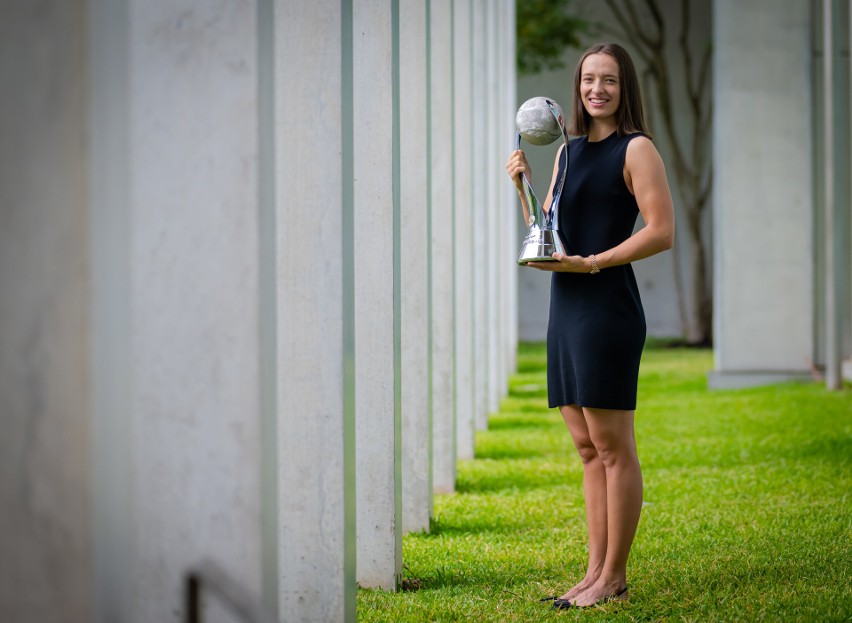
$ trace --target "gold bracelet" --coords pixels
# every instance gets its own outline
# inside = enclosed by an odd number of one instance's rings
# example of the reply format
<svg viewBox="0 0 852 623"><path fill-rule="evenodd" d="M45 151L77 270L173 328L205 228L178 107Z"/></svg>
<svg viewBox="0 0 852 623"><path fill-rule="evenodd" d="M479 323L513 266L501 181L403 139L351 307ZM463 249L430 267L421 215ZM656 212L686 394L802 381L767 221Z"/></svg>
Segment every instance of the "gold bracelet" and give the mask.
<svg viewBox="0 0 852 623"><path fill-rule="evenodd" d="M592 265L592 270L591 268L590 274L596 274L600 272L600 268L599 268L596 260L596 256L593 254L591 254L590 257Z"/></svg>

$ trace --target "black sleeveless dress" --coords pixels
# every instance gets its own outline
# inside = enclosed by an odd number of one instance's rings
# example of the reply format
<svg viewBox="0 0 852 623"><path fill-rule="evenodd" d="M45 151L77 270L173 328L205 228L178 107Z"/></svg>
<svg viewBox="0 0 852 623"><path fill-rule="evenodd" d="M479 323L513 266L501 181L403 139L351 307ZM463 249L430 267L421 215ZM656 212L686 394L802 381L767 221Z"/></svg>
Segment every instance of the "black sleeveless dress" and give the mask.
<svg viewBox="0 0 852 623"><path fill-rule="evenodd" d="M547 374L549 407L572 404L585 407L626 410L635 410L639 364L646 334L645 316L632 266L628 264L603 269L598 274L553 272L547 341ZM619 244L632 235L638 213L638 207L623 178L623 169L628 142L641 134L619 135L615 132L601 141L591 142L585 137L570 141L568 149L568 171L558 208L559 230L568 255L586 256L602 252ZM564 166L564 155L560 159L559 176Z"/></svg>

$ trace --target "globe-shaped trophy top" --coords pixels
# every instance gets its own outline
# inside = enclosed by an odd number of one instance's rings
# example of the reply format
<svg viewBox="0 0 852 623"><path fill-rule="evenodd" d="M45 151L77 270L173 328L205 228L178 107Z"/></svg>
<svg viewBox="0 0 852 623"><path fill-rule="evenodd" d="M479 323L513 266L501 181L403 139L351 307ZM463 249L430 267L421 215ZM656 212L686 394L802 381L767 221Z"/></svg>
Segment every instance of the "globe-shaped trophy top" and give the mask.
<svg viewBox="0 0 852 623"><path fill-rule="evenodd" d="M533 145L547 145L562 137L562 130L551 109L551 104L555 107L561 119L563 110L554 99L539 96L529 99L522 104L516 113L516 125L519 133L524 140Z"/></svg>

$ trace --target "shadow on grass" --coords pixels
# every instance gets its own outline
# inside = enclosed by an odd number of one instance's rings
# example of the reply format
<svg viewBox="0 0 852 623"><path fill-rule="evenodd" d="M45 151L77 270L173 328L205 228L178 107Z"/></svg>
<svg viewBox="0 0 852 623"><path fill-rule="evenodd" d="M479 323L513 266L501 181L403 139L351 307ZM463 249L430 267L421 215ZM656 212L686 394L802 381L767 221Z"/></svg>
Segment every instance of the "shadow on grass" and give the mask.
<svg viewBox="0 0 852 623"><path fill-rule="evenodd" d="M563 486L575 476L574 469L548 463L546 468L541 471L532 470L528 468L520 469L516 473L508 475L504 472L495 474L478 474L474 477L468 478L460 478L457 487L457 493L462 494L494 494L515 493L519 491L530 492L537 489L544 489L552 487ZM527 463L524 459L516 459L505 463Z"/></svg>
<svg viewBox="0 0 852 623"><path fill-rule="evenodd" d="M405 566L401 586L402 592L408 592L428 590L436 590L449 587L459 587L459 586L480 584L483 578L466 573L463 569L456 569L445 567L438 567L432 570L433 572L427 575L419 576L415 575Z"/></svg>
<svg viewBox="0 0 852 623"><path fill-rule="evenodd" d="M507 416L503 415L490 418L488 426L488 431L517 430L544 430L557 428L564 429L564 425L561 421L557 421L549 414L540 415L535 415L529 414ZM540 409L535 411L540 413Z"/></svg>
<svg viewBox="0 0 852 623"><path fill-rule="evenodd" d="M852 436L848 437L828 437L818 438L804 443L798 444L793 448L787 451L785 455L791 458L795 457L800 458L813 459L813 458L843 466L852 463Z"/></svg>
<svg viewBox="0 0 852 623"><path fill-rule="evenodd" d="M543 452L527 448L507 448L494 448L478 452L476 457L481 459L502 460L524 459L539 458L544 456Z"/></svg>

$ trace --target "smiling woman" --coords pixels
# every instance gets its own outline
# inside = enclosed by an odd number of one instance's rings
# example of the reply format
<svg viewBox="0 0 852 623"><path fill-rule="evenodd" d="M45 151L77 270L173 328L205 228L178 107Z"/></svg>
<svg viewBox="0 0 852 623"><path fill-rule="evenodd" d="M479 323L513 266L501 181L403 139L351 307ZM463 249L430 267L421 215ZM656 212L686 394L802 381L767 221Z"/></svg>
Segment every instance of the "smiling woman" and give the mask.
<svg viewBox="0 0 852 623"><path fill-rule="evenodd" d="M557 154L553 180L560 179L567 166L564 189L558 201L558 227L566 252L553 254L553 261L529 262L529 267L553 272L547 343L548 406L559 408L584 466L584 490L589 541L589 559L585 576L560 597L544 598L559 609L585 607L613 599L627 598L626 564L641 511L643 486L634 437L634 423L639 365L646 334L645 315L631 263L671 248L674 230L673 206L663 163L645 128L636 70L626 50L615 44L597 44L583 54L575 71L573 106L569 133L581 137L569 143L567 157ZM530 172L524 153L517 149L510 158L506 171L520 190L521 174ZM646 226L634 234L635 221L640 212ZM544 208L549 211L552 195L546 199Z"/></svg>

